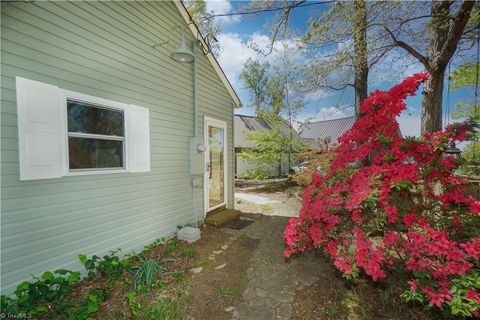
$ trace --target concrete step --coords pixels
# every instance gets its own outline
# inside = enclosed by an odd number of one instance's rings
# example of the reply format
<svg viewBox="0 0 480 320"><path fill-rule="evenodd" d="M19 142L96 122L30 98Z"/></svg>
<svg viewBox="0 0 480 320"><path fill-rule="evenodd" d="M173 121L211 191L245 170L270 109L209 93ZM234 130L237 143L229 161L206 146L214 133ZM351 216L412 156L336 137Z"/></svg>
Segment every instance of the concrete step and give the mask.
<svg viewBox="0 0 480 320"><path fill-rule="evenodd" d="M233 209L226 209L227 208L207 214L206 218L205 223L216 227L221 227L239 218L241 214L241 211Z"/></svg>

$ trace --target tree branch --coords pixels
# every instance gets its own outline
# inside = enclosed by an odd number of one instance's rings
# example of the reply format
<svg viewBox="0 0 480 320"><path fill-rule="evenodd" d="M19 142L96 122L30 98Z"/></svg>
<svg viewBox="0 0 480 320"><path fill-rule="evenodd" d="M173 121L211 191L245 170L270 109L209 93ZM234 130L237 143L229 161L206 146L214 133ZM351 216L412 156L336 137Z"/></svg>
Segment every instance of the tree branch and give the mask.
<svg viewBox="0 0 480 320"><path fill-rule="evenodd" d="M395 46L402 48L422 63L426 68L426 69L430 69L430 64L427 58L408 44L403 41L397 39L391 30L386 26L382 24L379 24L379 26L383 27L391 37L393 42Z"/></svg>
<svg viewBox="0 0 480 320"><path fill-rule="evenodd" d="M438 66L443 66L447 65L455 51L460 40L465 27L469 19L472 9L474 5L475 1L464 0L454 19L454 21L448 33L446 42L441 51L437 63Z"/></svg>

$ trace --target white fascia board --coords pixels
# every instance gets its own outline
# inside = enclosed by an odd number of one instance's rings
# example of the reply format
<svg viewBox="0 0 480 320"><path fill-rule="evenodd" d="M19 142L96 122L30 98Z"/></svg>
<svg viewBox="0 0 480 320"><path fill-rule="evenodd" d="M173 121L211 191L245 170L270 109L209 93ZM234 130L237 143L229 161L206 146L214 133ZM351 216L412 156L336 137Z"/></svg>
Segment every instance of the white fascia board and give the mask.
<svg viewBox="0 0 480 320"><path fill-rule="evenodd" d="M206 56L209 61L220 78L225 87L231 96L235 104L235 108L241 108L242 104L239 98L218 62L215 57L211 52L208 52ZM181 0L173 0L174 3L187 24L189 28L192 32L196 39L198 39L205 48L209 48L205 41L198 28L191 18L191 17L183 4Z"/></svg>

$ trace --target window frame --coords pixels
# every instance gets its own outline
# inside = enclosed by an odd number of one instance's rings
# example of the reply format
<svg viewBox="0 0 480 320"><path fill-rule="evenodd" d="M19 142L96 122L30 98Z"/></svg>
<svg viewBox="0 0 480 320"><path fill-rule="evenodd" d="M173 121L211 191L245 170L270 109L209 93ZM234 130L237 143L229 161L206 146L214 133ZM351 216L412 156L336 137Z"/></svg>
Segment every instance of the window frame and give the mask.
<svg viewBox="0 0 480 320"><path fill-rule="evenodd" d="M63 120L62 129L64 137L64 176L76 176L98 174L125 173L130 172L128 145L129 130L128 119L128 110L129 106L126 104L118 102L67 90L62 90L62 118ZM99 168L77 169L70 169L69 160L69 137L88 138L116 141L123 141L123 168ZM68 129L68 100L73 100L80 103L90 104L93 107L98 106L96 107L122 112L123 114L124 137L84 133L70 133Z"/></svg>

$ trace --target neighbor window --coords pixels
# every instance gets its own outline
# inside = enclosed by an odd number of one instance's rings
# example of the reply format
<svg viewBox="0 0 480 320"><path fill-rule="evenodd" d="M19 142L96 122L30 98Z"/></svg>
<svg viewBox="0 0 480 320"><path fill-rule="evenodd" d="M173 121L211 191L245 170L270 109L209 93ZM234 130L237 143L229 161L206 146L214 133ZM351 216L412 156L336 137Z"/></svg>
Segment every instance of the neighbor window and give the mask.
<svg viewBox="0 0 480 320"><path fill-rule="evenodd" d="M70 172L96 170L122 169L126 168L125 163L125 115L123 110L106 107L86 102L71 99L67 99L68 131L68 158L69 168Z"/></svg>

